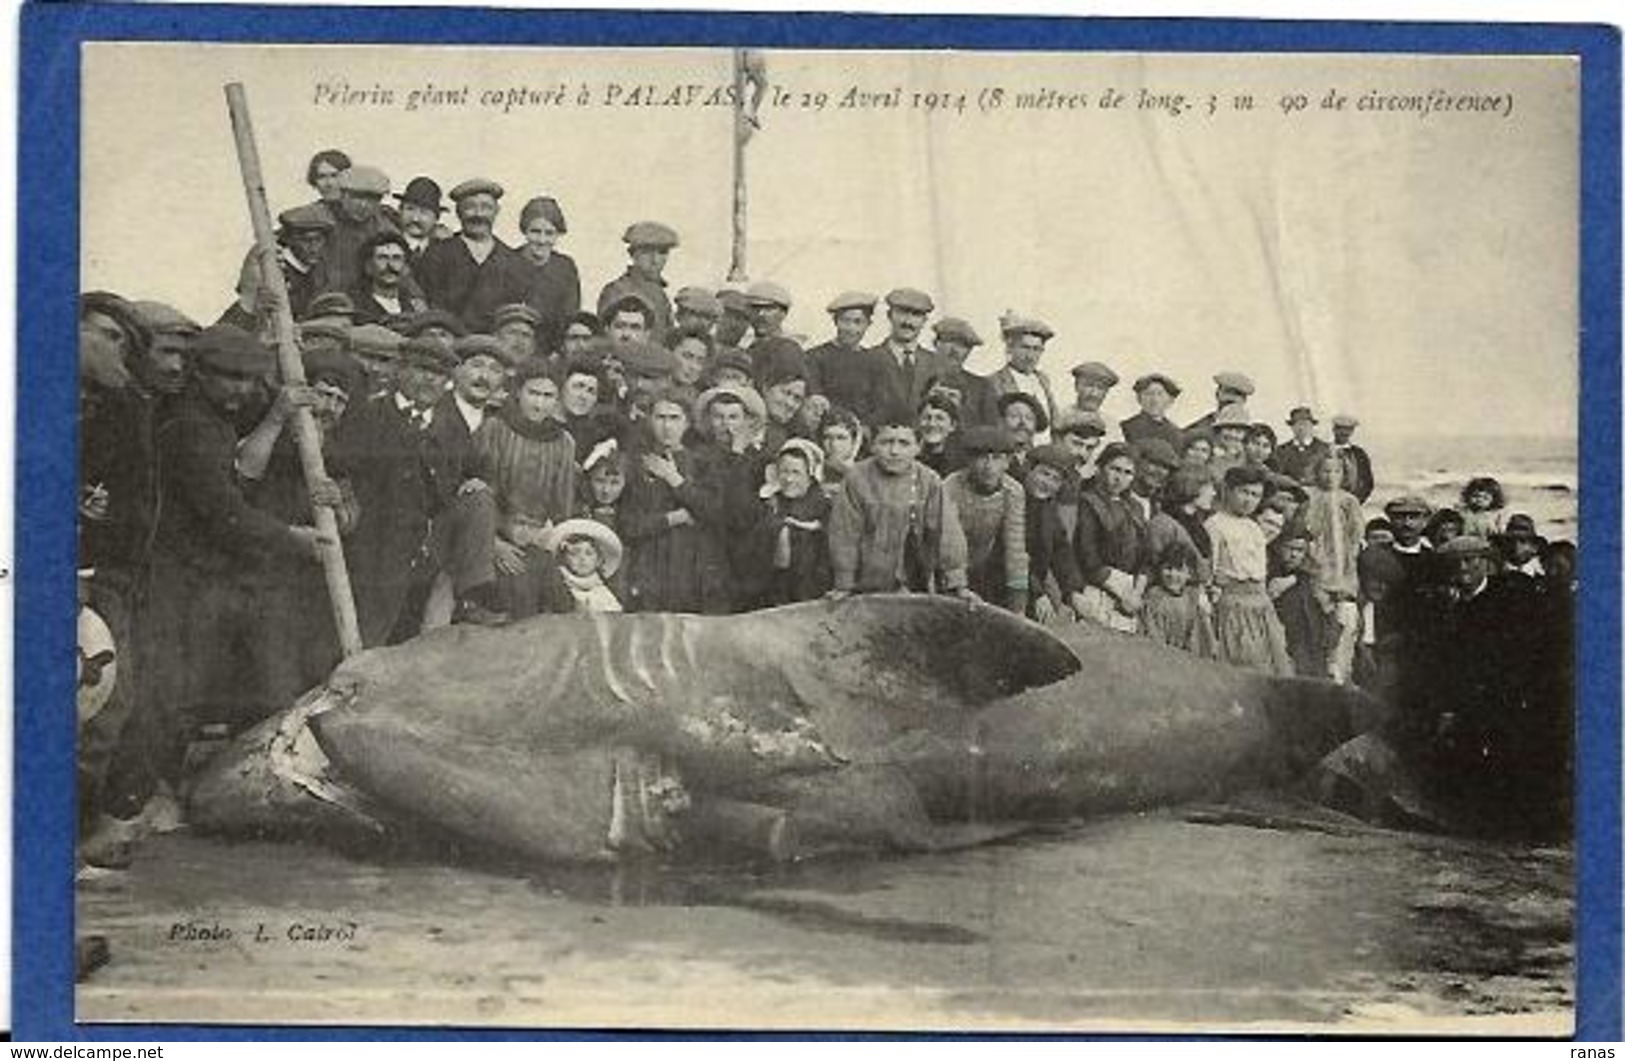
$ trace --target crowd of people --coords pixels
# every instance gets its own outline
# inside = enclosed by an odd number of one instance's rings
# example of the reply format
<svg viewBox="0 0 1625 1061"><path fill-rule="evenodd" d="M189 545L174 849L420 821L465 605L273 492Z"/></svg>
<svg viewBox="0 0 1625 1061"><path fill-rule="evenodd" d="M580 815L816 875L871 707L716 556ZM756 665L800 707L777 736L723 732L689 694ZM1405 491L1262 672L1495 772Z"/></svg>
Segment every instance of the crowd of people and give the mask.
<svg viewBox="0 0 1625 1061"><path fill-rule="evenodd" d="M188 738L204 720L242 726L285 707L326 677L341 655L319 557L342 547L365 647L395 644L446 623L505 624L541 613L643 611L722 613L873 592L938 592L1047 623L1088 622L1246 668L1361 685L1400 708L1406 733L1467 771L1566 773L1574 547L1541 539L1528 515L1510 514L1494 480L1474 480L1456 511L1401 495L1367 518L1375 481L1352 415L1333 416L1328 440L1312 407L1293 408L1282 433L1248 412L1255 384L1236 370L1216 374L1213 409L1181 426L1169 415L1183 385L1161 371L1131 381L1139 412L1118 422L1102 410L1120 375L1099 360L1076 365L1070 395L1040 366L1055 331L1039 317L1008 311L996 324L1006 363L986 377L964 367L983 337L916 288L841 293L827 303L832 335L816 345L785 333L793 295L778 283L668 291L667 271L680 234L656 220L625 229L628 264L585 308L579 270L557 244L568 230L562 205L542 195L519 209L517 247L496 236L506 191L491 179L466 179L445 193L432 177L413 177L397 195L385 173L328 149L308 165L316 200L278 215L281 285L268 283L251 251L219 320L205 325L164 304L93 291L81 301L81 563L85 593L122 648L119 693L83 738L81 769L91 857L115 864L133 828L181 786ZM293 319L306 382L282 381L273 340L284 301ZM291 426L301 408L314 418L327 476L308 484ZM333 510L340 542L323 541L315 507Z"/></svg>

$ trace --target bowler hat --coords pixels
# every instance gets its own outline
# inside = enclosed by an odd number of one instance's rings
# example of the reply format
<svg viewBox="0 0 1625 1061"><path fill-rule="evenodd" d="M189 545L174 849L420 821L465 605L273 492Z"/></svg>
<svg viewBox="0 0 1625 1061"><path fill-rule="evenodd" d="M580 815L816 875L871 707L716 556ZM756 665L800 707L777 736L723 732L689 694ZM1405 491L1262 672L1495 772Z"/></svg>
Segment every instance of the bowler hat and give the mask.
<svg viewBox="0 0 1625 1061"><path fill-rule="evenodd" d="M410 203L440 213L444 212L441 188L434 180L424 176L411 178L402 193L397 193L394 197L403 205Z"/></svg>
<svg viewBox="0 0 1625 1061"><path fill-rule="evenodd" d="M356 311L355 304L348 294L338 291L329 291L318 295L311 299L303 319L312 319L326 317L340 317L348 320L353 319Z"/></svg>
<svg viewBox="0 0 1625 1061"><path fill-rule="evenodd" d="M1295 423L1302 421L1306 421L1311 424L1316 424L1318 421L1311 408L1304 406L1299 406L1292 409L1289 413L1287 421L1289 425Z"/></svg>

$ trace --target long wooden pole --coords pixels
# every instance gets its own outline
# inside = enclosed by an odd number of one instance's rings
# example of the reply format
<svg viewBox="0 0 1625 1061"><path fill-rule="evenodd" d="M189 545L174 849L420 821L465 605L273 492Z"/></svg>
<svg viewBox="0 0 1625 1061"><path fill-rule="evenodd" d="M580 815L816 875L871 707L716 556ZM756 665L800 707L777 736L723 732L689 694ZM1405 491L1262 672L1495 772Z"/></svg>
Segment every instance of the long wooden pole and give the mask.
<svg viewBox="0 0 1625 1061"><path fill-rule="evenodd" d="M731 262L727 279L731 282L742 282L748 279L746 246L747 203L745 165L745 146L748 138L745 96L748 81L744 50L735 48L733 54L734 90L732 220Z"/></svg>
<svg viewBox="0 0 1625 1061"><path fill-rule="evenodd" d="M244 87L238 82L224 86L255 240L262 286L271 290L275 306L273 320L281 376L285 384L305 384L301 353L296 341L290 302L280 262ZM322 541L319 552L343 656L349 657L363 650L354 602L334 509L317 503L312 496L315 525ZM292 418L293 434L308 489L326 477L318 430L309 409L297 408Z"/></svg>

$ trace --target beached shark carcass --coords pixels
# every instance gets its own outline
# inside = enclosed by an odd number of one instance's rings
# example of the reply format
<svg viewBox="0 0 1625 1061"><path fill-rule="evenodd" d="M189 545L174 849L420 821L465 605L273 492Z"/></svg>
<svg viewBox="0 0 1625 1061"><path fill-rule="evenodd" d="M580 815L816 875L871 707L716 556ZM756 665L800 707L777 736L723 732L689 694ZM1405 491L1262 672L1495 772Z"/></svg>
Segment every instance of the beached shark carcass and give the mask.
<svg viewBox="0 0 1625 1061"><path fill-rule="evenodd" d="M1355 732L1372 707L1363 694L1323 682L1274 678L1181 654L1146 640L1077 627L1058 631L987 606L916 594L813 602L730 616L662 614L544 616L498 628L455 626L351 658L289 712L244 735L206 768L192 789L191 820L200 827L236 831L410 830L424 824L467 840L542 860L596 860L651 850L697 854L741 850L783 858L852 849L928 850L1006 834L1016 825L1206 799L1297 777Z"/></svg>

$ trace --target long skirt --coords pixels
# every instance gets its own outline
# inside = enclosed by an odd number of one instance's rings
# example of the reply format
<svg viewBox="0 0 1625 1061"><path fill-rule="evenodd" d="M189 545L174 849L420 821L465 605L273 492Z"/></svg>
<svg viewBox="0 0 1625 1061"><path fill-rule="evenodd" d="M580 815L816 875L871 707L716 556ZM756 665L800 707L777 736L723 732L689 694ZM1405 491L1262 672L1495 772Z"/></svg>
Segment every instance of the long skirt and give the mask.
<svg viewBox="0 0 1625 1061"><path fill-rule="evenodd" d="M1281 676L1293 676L1294 670L1286 645L1285 633L1263 583L1234 583L1224 587L1214 605L1214 630L1218 659L1230 664Z"/></svg>

